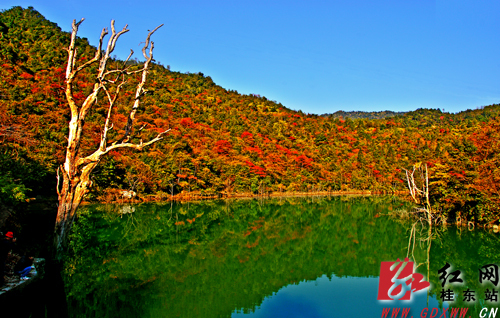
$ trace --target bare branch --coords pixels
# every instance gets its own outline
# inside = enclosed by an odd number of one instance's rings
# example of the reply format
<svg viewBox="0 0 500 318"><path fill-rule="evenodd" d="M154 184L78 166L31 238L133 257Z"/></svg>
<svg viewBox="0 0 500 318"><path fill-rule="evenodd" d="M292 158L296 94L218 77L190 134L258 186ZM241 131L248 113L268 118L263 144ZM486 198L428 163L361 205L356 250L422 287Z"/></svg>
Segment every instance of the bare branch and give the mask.
<svg viewBox="0 0 500 318"><path fill-rule="evenodd" d="M85 68L98 61L99 61L102 55L102 46L104 38L108 33L107 29L105 28L102 29L101 33L98 48L97 48L95 56L93 58L77 68L78 69L74 71L75 75L80 71Z"/></svg>
<svg viewBox="0 0 500 318"><path fill-rule="evenodd" d="M104 89L108 98L109 105L108 110L108 111L103 129L103 131L101 135L101 140L99 149L102 151L105 151L107 144L107 135L108 131L112 129L113 125L110 121L112 113L112 111L117 100L119 96L120 91L122 87L125 83L125 81L122 81L116 88L113 98L110 93L104 85Z"/></svg>
<svg viewBox="0 0 500 318"><path fill-rule="evenodd" d="M129 115L125 128L125 132L120 141L129 140L132 132L133 127L133 123L135 120L135 116L140 104L140 100L142 96L146 93L143 87L147 79L147 74L150 66L149 65L153 58L153 42L151 46L149 56L147 56L146 51L149 45L151 35L159 29L163 24L154 29L154 30L149 32L144 46L142 50L144 56L146 60L141 71L142 72L141 81L137 85L134 103Z"/></svg>
<svg viewBox="0 0 500 318"><path fill-rule="evenodd" d="M141 69L138 70L125 72L126 75L130 75L143 72L143 70Z"/></svg>
<svg viewBox="0 0 500 318"><path fill-rule="evenodd" d="M104 149L98 149L92 154L86 157L78 159L76 166L78 168L87 164L100 161L103 156L109 152L116 149L125 148L129 148L137 150L141 150L146 147L155 143L158 141L162 140L164 135L172 129L168 129L158 134L155 138L154 138L145 143L141 140L139 144L129 142L125 142L119 143L116 142L109 146Z"/></svg>
<svg viewBox="0 0 500 318"><path fill-rule="evenodd" d="M131 51L128 56L126 60L124 61L123 66L122 68L125 69L129 67L126 67L128 62L134 53L134 52L131 48L130 52Z"/></svg>
<svg viewBox="0 0 500 318"><path fill-rule="evenodd" d="M148 146L162 139L163 139L163 135L164 135L170 131L172 129L168 129L160 133L154 138L145 143L141 142L143 141L141 140L140 144L136 144L128 142L115 144L115 143L110 146L106 149L106 153L114 149L127 147L128 148L132 148L138 150L142 150L143 148Z"/></svg>
<svg viewBox="0 0 500 318"><path fill-rule="evenodd" d="M125 25L121 31L117 33L116 32L114 25L115 21L113 20L112 19L111 24L112 33L107 46L105 54L100 61L99 72L98 78L102 80L104 78L104 74L106 70L106 65L111 53L114 51L116 43L119 37L130 30L127 29L128 25Z"/></svg>
<svg viewBox="0 0 500 318"><path fill-rule="evenodd" d="M68 48L68 64L66 70L66 78L69 78L74 66L75 56L75 49L76 35L78 31L79 25L84 21L83 17L77 24L75 19L74 21L73 19L72 28L72 32L71 36L70 45Z"/></svg>
<svg viewBox="0 0 500 318"><path fill-rule="evenodd" d="M150 31L146 39L145 44L142 50L143 54L143 55L146 59L147 60L151 60L152 58L153 43L151 42L150 54L151 55L147 56L146 51L149 45L151 35L156 32L159 28L163 26L165 24L160 24L162 25L157 26L154 30Z"/></svg>

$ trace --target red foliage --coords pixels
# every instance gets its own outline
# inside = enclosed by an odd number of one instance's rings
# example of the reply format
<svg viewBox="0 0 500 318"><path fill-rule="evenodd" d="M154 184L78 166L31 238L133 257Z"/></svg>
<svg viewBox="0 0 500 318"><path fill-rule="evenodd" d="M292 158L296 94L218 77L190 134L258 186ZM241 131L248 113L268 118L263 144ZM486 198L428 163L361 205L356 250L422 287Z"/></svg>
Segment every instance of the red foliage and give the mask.
<svg viewBox="0 0 500 318"><path fill-rule="evenodd" d="M76 93L75 92L73 96L74 98L77 102L80 102L84 100L85 96L83 93L79 92Z"/></svg>
<svg viewBox="0 0 500 318"><path fill-rule="evenodd" d="M61 68L56 68L54 71L55 75L54 77L60 78L58 79L62 81L60 82L64 82L65 80L65 69Z"/></svg>
<svg viewBox="0 0 500 318"><path fill-rule="evenodd" d="M253 138L253 134L247 131L246 131L241 134L241 138Z"/></svg>
<svg viewBox="0 0 500 318"><path fill-rule="evenodd" d="M219 154L224 155L230 154L229 153L232 148L232 146L230 142L226 140L220 140L216 142L214 150Z"/></svg>
<svg viewBox="0 0 500 318"><path fill-rule="evenodd" d="M245 149L250 152L254 152L260 155L261 157L263 153L263 151L258 147L246 147Z"/></svg>
<svg viewBox="0 0 500 318"><path fill-rule="evenodd" d="M465 177L464 172L463 170L461 175L461 173L450 172L449 174L453 176L455 176L460 179L464 179Z"/></svg>
<svg viewBox="0 0 500 318"><path fill-rule="evenodd" d="M313 160L304 155L301 155L294 158L296 162L302 165L303 166L307 167L311 167L313 165L311 164Z"/></svg>
<svg viewBox="0 0 500 318"><path fill-rule="evenodd" d="M189 118L183 118L179 121L180 125L181 125L185 127L194 127L195 125L195 124L192 120L192 119L188 117Z"/></svg>
<svg viewBox="0 0 500 318"><path fill-rule="evenodd" d="M252 172L262 177L264 177L266 176L265 169L256 165L249 161L245 161L250 168Z"/></svg>
<svg viewBox="0 0 500 318"><path fill-rule="evenodd" d="M120 152L112 150L112 151L109 152L109 155L116 158L117 157L121 156Z"/></svg>
<svg viewBox="0 0 500 318"><path fill-rule="evenodd" d="M30 74L25 72L21 74L20 77L24 79L30 79L34 77Z"/></svg>
<svg viewBox="0 0 500 318"><path fill-rule="evenodd" d="M50 87L56 89L62 89L62 86L60 84L56 83L52 83L51 85L50 83Z"/></svg>
<svg viewBox="0 0 500 318"><path fill-rule="evenodd" d="M291 153L291 151L287 148L283 147L278 144L276 144L276 147L278 151L282 154L290 155Z"/></svg>

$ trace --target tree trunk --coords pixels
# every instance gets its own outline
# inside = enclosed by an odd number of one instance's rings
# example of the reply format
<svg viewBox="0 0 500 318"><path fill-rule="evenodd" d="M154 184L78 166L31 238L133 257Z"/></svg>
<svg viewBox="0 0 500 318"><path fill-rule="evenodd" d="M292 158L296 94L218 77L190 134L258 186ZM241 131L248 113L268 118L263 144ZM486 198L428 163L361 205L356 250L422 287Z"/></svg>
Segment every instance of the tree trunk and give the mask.
<svg viewBox="0 0 500 318"><path fill-rule="evenodd" d="M76 215L76 211L84 195L83 191L77 191L73 186L59 201L57 216L56 220L55 235L55 241L56 251L57 255L60 255L62 251L66 249L66 244L68 240L68 236Z"/></svg>
<svg viewBox="0 0 500 318"><path fill-rule="evenodd" d="M62 251L66 249L70 230L75 220L76 212L81 202L91 186L90 176L95 167L97 166L98 162L92 162L84 167L80 173L80 175L74 173L70 175L62 167L63 173L63 182L61 191L59 191L59 199L58 210L56 219L55 234L55 243L57 255L60 255Z"/></svg>

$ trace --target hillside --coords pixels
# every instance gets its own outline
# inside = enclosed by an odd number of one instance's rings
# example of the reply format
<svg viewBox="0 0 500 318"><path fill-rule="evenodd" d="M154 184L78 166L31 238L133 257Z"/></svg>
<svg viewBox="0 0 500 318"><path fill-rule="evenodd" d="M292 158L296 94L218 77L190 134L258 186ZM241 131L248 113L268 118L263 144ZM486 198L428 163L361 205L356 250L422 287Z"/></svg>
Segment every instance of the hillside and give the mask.
<svg viewBox="0 0 500 318"><path fill-rule="evenodd" d="M406 112L381 111L376 112L356 111L350 111L348 112L339 110L331 114L324 114L321 116L325 117L340 118L344 119L348 118L353 119L382 119L390 117L393 117L405 114Z"/></svg>
<svg viewBox="0 0 500 318"><path fill-rule="evenodd" d="M381 119L357 119L312 115L296 112L258 95L245 95L218 86L209 76L199 73L178 73L156 64L150 73L147 85L152 92L144 98L145 109L138 115L138 126L145 126L144 135L152 136L166 128L173 128L165 139L140 153L129 151L113 152L102 162L94 177L94 188L88 200L106 200L116 188L135 189L141 197L185 193L215 194L249 192L253 193L331 190L372 190L388 192L405 189L404 170L419 162L426 162L431 168L433 202L451 214L462 213L462 217L479 221L495 219L499 212L498 194L500 180L498 144L500 129L498 122L500 104L455 114L443 113L439 110L422 109ZM0 83L0 185L5 196L1 199L3 204L14 204L29 197L55 195L56 169L63 161L69 114L62 88L69 35L39 14L35 9L15 7L0 14L0 75L3 79ZM83 143L85 153L95 148L106 107L99 103L86 124L86 138ZM127 106L134 97L129 88L125 91L112 118L117 134L125 126ZM90 88L89 74L83 74L79 80L81 102ZM95 49L81 38L81 61L89 59Z"/></svg>

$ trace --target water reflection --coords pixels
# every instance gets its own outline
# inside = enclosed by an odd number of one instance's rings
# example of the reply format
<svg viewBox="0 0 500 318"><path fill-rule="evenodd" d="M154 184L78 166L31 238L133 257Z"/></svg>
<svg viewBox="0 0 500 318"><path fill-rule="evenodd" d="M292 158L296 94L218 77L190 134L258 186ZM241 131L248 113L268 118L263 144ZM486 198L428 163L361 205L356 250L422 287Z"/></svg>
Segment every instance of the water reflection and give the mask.
<svg viewBox="0 0 500 318"><path fill-rule="evenodd" d="M427 307L438 308L440 303L433 297L428 302L426 291L414 294L411 301L393 301L389 302L375 301L378 287L378 278L371 277L367 278L347 277L341 278L334 276L330 278L324 275L313 281L301 282L297 284L285 286L276 293L266 298L254 312L245 312L245 309L235 310L231 317L250 317L255 318L278 317L313 317L318 318L343 317L380 317L384 308L412 307L408 317L419 317L423 309Z"/></svg>
<svg viewBox="0 0 500 318"><path fill-rule="evenodd" d="M395 307L394 303L385 305L376 301L378 278L381 261L394 261L407 255L410 234L415 233L415 247L411 254L417 262L424 263L430 259L429 276L426 265L418 269L431 283L429 306L443 307L439 299L440 287L437 271L447 261L462 267L467 275L478 271L474 266L481 260L497 261L498 239L487 233L480 232L457 234L453 230L439 231L429 252L425 243L419 240L429 234L425 228L415 228L388 216L394 212L406 208L402 203L387 197L329 197L325 198L294 198L266 200L211 201L207 202L169 205L145 204L134 206L135 212L123 214L124 208L118 205L99 205L88 208L75 226L72 241L73 254L68 255L64 273L71 317L227 317L250 313L258 317L275 316L291 311L297 314L307 312L306 317L348 317L380 315L383 307ZM413 311L425 306L417 299L411 305Z"/></svg>

